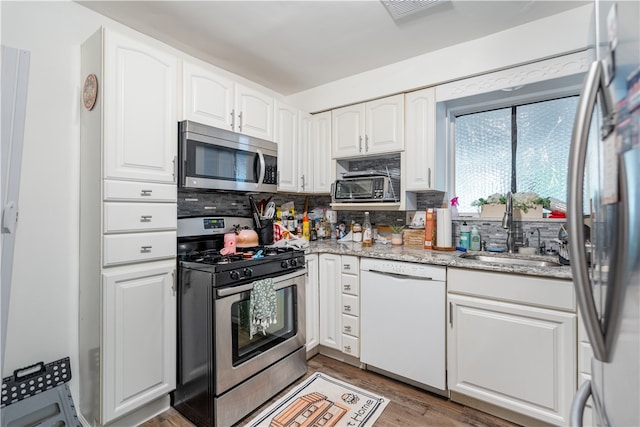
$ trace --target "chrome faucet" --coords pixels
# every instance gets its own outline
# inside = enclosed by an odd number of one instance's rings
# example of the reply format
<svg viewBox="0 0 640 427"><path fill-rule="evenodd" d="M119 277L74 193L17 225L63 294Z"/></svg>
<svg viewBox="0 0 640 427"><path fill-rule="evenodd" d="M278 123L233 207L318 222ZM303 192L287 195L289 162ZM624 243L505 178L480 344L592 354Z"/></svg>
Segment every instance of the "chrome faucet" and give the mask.
<svg viewBox="0 0 640 427"><path fill-rule="evenodd" d="M516 236L517 230L515 230L513 219L513 208L512 193L508 191L506 198L506 207L502 222L502 227L507 230L507 247L508 253L515 253L515 249L517 244L516 240Z"/></svg>
<svg viewBox="0 0 640 427"><path fill-rule="evenodd" d="M536 231L537 233L537 237L538 243L536 248L539 255L544 255L546 250L546 246L545 242L541 242L540 228L536 228L535 231L530 231L532 236Z"/></svg>

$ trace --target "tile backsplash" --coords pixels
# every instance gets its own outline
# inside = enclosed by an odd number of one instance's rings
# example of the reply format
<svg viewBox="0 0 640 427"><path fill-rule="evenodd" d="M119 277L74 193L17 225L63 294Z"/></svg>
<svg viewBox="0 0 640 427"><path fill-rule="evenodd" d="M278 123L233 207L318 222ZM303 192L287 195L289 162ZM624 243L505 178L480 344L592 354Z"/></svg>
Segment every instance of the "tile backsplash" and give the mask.
<svg viewBox="0 0 640 427"><path fill-rule="evenodd" d="M272 196L277 206L287 202L294 201L296 212L302 213L307 196L298 194L249 193L242 192L194 190L178 188L178 216L182 217L207 215L212 216L236 216L251 217L251 212L248 195L252 194L256 201ZM452 229L454 245L459 243L460 227L465 220L469 226L475 225L480 231L481 239L487 241L487 246L506 247L506 231L501 226L501 221L478 218L470 219L454 219ZM537 229L540 229L540 240L546 242L547 248L551 247L557 249L557 244L551 241L557 237L563 220L540 219L542 220L517 221L518 230L528 238L531 246L537 246ZM406 211L370 211L371 223L378 225L405 224L406 219ZM446 192L428 192L417 194L417 210L421 211L430 208L441 207L446 198ZM308 200L308 208L310 212L317 208L330 208L331 199L329 195L309 195ZM353 220L362 224L364 217L364 210L342 211L337 212L337 220L349 223Z"/></svg>

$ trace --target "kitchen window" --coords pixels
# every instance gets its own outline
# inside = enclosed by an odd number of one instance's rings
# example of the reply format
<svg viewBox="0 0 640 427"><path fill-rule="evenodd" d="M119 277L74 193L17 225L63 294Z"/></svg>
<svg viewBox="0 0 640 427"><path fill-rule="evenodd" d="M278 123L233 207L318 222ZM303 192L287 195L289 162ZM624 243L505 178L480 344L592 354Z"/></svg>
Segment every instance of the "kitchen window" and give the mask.
<svg viewBox="0 0 640 427"><path fill-rule="evenodd" d="M459 115L454 118L454 135L455 187L452 193L459 197L459 213L477 213L479 209L471 204L476 200L495 193L520 192L534 192L543 197L551 197L566 202L568 157L573 123L579 96L571 96L531 103L514 105Z"/></svg>

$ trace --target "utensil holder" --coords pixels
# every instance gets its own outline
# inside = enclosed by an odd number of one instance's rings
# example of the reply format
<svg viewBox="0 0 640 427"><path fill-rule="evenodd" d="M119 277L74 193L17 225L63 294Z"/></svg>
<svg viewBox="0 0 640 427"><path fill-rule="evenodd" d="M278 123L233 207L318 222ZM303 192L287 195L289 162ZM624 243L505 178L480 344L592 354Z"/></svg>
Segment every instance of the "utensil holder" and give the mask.
<svg viewBox="0 0 640 427"><path fill-rule="evenodd" d="M274 243L273 226L273 219L260 219L260 228L258 231L261 246L262 245L271 245Z"/></svg>

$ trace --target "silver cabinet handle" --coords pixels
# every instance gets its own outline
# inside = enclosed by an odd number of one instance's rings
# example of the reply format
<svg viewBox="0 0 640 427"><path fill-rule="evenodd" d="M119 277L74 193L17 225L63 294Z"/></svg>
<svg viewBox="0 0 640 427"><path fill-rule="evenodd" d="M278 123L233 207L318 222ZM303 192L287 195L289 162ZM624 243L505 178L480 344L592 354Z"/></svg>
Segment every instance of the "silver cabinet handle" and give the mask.
<svg viewBox="0 0 640 427"><path fill-rule="evenodd" d="M591 387L591 381L587 379L580 387L577 392L571 405L570 412L570 427L583 427L583 418L584 410L586 403L592 392Z"/></svg>
<svg viewBox="0 0 640 427"><path fill-rule="evenodd" d="M359 139L359 152L362 152L362 136L360 136Z"/></svg>
<svg viewBox="0 0 640 427"><path fill-rule="evenodd" d="M428 188L431 188L432 187L431 182L431 168L428 168Z"/></svg>
<svg viewBox="0 0 640 427"><path fill-rule="evenodd" d="M303 174L301 177L301 183L302 181L301 187L304 192L305 188L305 177Z"/></svg>
<svg viewBox="0 0 640 427"><path fill-rule="evenodd" d="M344 311L352 312L351 311L351 306L349 305L344 305Z"/></svg>
<svg viewBox="0 0 640 427"><path fill-rule="evenodd" d="M348 270L352 269L351 268L351 265L349 264L343 264L343 269Z"/></svg>
<svg viewBox="0 0 640 427"><path fill-rule="evenodd" d="M146 197L151 196L153 190L142 189L141 192L141 196Z"/></svg>
<svg viewBox="0 0 640 427"><path fill-rule="evenodd" d="M344 331L347 332L351 332L351 326L349 325L345 325L344 327Z"/></svg>
<svg viewBox="0 0 640 427"><path fill-rule="evenodd" d="M177 170L177 156L174 156L172 164L173 164L173 169L172 178L174 183L176 182Z"/></svg>
<svg viewBox="0 0 640 427"><path fill-rule="evenodd" d="M172 272L172 291L174 296L176 295L177 285L176 287L177 281L176 276L176 272L175 268Z"/></svg>
<svg viewBox="0 0 640 427"><path fill-rule="evenodd" d="M369 147L368 142L368 135L365 135L365 152L368 152Z"/></svg>
<svg viewBox="0 0 640 427"><path fill-rule="evenodd" d="M152 218L152 215L141 215L140 218L140 222L151 222Z"/></svg>
<svg viewBox="0 0 640 427"><path fill-rule="evenodd" d="M351 288L350 284L345 284L344 286L344 290L348 291L352 289Z"/></svg>
<svg viewBox="0 0 640 427"><path fill-rule="evenodd" d="M348 353L351 353L351 346L347 345L344 346L344 351Z"/></svg>
<svg viewBox="0 0 640 427"><path fill-rule="evenodd" d="M143 253L147 253L151 252L152 246L141 246L141 251L139 252Z"/></svg>
<svg viewBox="0 0 640 427"><path fill-rule="evenodd" d="M238 131L240 132L242 131L243 123L243 114L241 111L238 115L239 123L238 127Z"/></svg>
<svg viewBox="0 0 640 427"><path fill-rule="evenodd" d="M583 232L583 187L589 130L597 96L600 92L602 113L606 117L611 117L613 110L613 105L609 92L606 87L603 65L601 61L595 61L589 68L580 97L573 128L570 147L568 171L568 188L567 219L571 265L578 304L582 313L586 330L596 358L607 363L609 356L605 343L605 337L599 321L589 276L585 250L585 240ZM607 135L610 129L606 128L603 133ZM615 260L615 253L610 259Z"/></svg>
<svg viewBox="0 0 640 427"><path fill-rule="evenodd" d="M232 110L230 114L231 116L231 122L230 126L231 130L234 130L235 124L235 110Z"/></svg>

